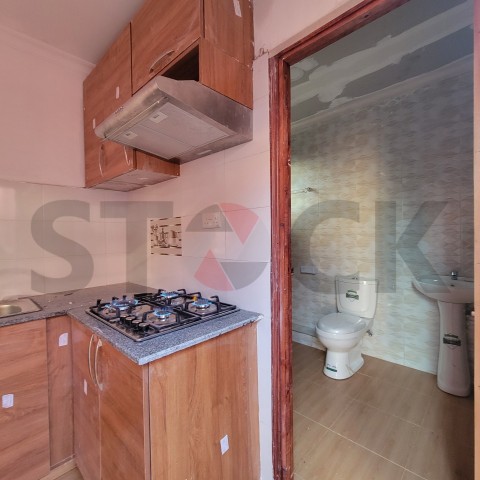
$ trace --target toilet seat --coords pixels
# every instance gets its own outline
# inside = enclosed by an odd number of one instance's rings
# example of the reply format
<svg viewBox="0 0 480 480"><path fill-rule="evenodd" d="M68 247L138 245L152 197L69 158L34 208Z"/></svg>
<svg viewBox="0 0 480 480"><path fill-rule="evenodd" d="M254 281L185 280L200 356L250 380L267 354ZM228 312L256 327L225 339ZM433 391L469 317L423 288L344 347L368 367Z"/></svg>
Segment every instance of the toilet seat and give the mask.
<svg viewBox="0 0 480 480"><path fill-rule="evenodd" d="M324 332L334 334L349 334L359 332L366 329L368 325L366 319L353 315L342 313L332 313L321 318L318 322L317 329Z"/></svg>

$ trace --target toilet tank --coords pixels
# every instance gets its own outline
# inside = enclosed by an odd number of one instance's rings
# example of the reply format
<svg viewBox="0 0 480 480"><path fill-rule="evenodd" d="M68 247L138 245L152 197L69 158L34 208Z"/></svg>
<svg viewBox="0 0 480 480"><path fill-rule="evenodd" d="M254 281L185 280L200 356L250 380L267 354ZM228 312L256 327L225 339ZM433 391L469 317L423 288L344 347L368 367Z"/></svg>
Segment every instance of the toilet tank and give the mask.
<svg viewBox="0 0 480 480"><path fill-rule="evenodd" d="M364 318L373 318L375 314L377 300L378 280L352 276L346 277L337 276L336 279L336 286L337 308L339 312L355 315Z"/></svg>

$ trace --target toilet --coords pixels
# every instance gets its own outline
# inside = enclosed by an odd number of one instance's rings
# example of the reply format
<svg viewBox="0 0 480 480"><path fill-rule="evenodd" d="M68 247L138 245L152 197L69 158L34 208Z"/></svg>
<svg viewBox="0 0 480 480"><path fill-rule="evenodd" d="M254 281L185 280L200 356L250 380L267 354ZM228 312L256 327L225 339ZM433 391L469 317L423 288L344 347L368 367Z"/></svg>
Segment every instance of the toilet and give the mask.
<svg viewBox="0 0 480 480"><path fill-rule="evenodd" d="M346 277L337 276L335 280L336 292L336 301L338 313L329 314L321 318L316 325L316 336L325 347L327 352L323 371L326 376L337 380L349 378L360 369L364 362L360 349L361 340L364 335L372 326L376 308L377 301L378 279L367 279L354 276Z"/></svg>

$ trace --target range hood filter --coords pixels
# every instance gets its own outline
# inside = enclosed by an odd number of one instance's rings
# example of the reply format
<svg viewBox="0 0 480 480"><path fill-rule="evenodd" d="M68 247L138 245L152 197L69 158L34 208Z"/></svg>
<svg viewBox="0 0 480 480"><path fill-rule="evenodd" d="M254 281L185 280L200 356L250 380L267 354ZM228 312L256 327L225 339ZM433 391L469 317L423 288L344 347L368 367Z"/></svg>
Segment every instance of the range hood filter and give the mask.
<svg viewBox="0 0 480 480"><path fill-rule="evenodd" d="M252 110L194 81L179 81L165 77L157 76L141 89L119 109L111 115L94 130L97 136L156 155L168 160L174 160L182 163L252 140Z"/></svg>

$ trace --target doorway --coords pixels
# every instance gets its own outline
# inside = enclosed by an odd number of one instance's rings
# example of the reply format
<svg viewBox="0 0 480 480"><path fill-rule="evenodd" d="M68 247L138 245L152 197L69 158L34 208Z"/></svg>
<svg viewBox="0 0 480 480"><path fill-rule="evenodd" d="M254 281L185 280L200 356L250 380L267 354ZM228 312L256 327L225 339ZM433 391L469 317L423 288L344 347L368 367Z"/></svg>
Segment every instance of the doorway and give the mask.
<svg viewBox="0 0 480 480"><path fill-rule="evenodd" d="M328 24L302 41L286 49L270 61L271 95L272 171L272 283L272 324L274 420L274 465L275 479L291 478L293 474L292 431L292 380L291 375L292 353L292 310L291 250L290 235L291 230L290 209L291 182L290 173L290 66L407 2L404 1L386 2L381 0L364 2Z"/></svg>

